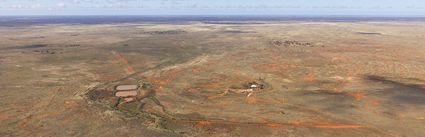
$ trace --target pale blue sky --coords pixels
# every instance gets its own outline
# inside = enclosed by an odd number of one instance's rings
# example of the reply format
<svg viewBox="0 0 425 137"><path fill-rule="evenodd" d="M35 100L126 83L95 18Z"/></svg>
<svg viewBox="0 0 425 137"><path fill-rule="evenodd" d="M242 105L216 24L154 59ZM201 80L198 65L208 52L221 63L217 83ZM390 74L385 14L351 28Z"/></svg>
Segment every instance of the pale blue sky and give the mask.
<svg viewBox="0 0 425 137"><path fill-rule="evenodd" d="M425 0L0 0L0 15L347 15L400 16L425 16Z"/></svg>

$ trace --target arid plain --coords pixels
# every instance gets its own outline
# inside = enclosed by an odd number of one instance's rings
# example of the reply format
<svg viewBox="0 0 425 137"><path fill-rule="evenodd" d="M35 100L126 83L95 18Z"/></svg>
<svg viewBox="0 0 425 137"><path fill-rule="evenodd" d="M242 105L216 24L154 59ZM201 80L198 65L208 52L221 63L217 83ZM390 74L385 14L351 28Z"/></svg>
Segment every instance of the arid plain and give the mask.
<svg viewBox="0 0 425 137"><path fill-rule="evenodd" d="M315 22L291 21L201 22L148 22L97 24L44 24L0 27L0 136L204 136L284 136L387 137L420 137L425 135L425 22L416 21ZM145 89L144 96L132 100L122 100L114 95L114 87L120 85L140 85Z"/></svg>

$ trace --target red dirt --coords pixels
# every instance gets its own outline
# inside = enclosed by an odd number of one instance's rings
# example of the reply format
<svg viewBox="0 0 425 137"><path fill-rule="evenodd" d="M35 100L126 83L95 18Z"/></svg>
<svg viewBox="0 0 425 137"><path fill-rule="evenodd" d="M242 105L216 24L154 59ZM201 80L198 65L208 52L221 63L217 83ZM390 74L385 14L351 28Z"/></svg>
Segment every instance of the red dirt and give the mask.
<svg viewBox="0 0 425 137"><path fill-rule="evenodd" d="M353 97L354 98L359 101L365 97L365 94L362 92L352 92L348 93L345 95Z"/></svg>
<svg viewBox="0 0 425 137"><path fill-rule="evenodd" d="M253 96L248 97L246 99L246 103L251 104L256 104L257 102L257 98Z"/></svg>
<svg viewBox="0 0 425 137"><path fill-rule="evenodd" d="M162 91L164 87L165 86L167 85L175 79L177 78L177 75L182 71L175 69L171 69L163 72L162 71L159 77L152 77L147 79L152 82L155 86L156 84L157 91Z"/></svg>
<svg viewBox="0 0 425 137"><path fill-rule="evenodd" d="M134 68L130 65L128 60L120 54L119 53L115 51L111 51L111 52L117 60L121 62L122 64L126 65L126 69L128 74L132 74L136 72Z"/></svg>
<svg viewBox="0 0 425 137"><path fill-rule="evenodd" d="M211 124L211 122L204 120L200 120L202 121L198 121L197 124L197 125L202 126L206 126Z"/></svg>
<svg viewBox="0 0 425 137"><path fill-rule="evenodd" d="M313 72L309 71L311 72L308 72L304 78L305 81L310 82L314 81L315 79Z"/></svg>
<svg viewBox="0 0 425 137"><path fill-rule="evenodd" d="M270 123L266 125L268 126L266 127L274 129L277 128L281 127L281 125L276 123Z"/></svg>

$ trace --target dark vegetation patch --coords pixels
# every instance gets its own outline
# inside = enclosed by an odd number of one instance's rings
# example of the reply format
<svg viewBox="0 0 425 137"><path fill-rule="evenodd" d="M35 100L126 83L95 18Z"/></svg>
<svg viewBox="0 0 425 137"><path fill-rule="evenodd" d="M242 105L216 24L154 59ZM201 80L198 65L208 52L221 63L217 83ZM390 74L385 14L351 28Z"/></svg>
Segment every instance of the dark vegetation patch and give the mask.
<svg viewBox="0 0 425 137"><path fill-rule="evenodd" d="M302 91L301 90L300 95L307 100L308 104L314 104L322 106L324 106L324 110L331 112L345 113L346 112L351 108L352 108L352 103L353 99L351 97L347 96L345 92L337 92L330 90L317 90L313 92L311 91Z"/></svg>
<svg viewBox="0 0 425 137"><path fill-rule="evenodd" d="M309 42L304 42L292 40L286 40L282 41L278 40L272 40L274 41L270 41L270 44L274 46L283 47L313 47L318 46L314 44Z"/></svg>
<svg viewBox="0 0 425 137"><path fill-rule="evenodd" d="M80 47L82 45L78 44L68 44L70 45L65 45L65 47Z"/></svg>
<svg viewBox="0 0 425 137"><path fill-rule="evenodd" d="M117 46L107 47L106 50L109 51L113 50L124 55L129 54L138 54L146 56L151 56L161 60L161 64L168 65L186 61L192 59L206 51L203 47L198 47L196 43L190 43L182 45L177 44L174 42L183 39L187 39L186 35L180 35L183 37L171 38L166 39L153 37L148 37L141 39L136 39L121 43ZM130 58L130 62L133 60L138 60L138 56L133 56L135 57Z"/></svg>
<svg viewBox="0 0 425 137"><path fill-rule="evenodd" d="M233 30L225 30L227 31L223 31L223 33L236 33L234 34L241 33L256 33L252 31L247 31Z"/></svg>
<svg viewBox="0 0 425 137"><path fill-rule="evenodd" d="M31 37L29 38L38 39L42 39L47 37L43 36L34 36L36 37Z"/></svg>
<svg viewBox="0 0 425 137"><path fill-rule="evenodd" d="M87 93L88 100L89 99L93 101L105 99L111 97L113 97L114 96L113 91L107 90L94 90Z"/></svg>
<svg viewBox="0 0 425 137"><path fill-rule="evenodd" d="M33 52L43 54L62 54L63 52L61 50L57 49L42 49L38 50L33 50Z"/></svg>
<svg viewBox="0 0 425 137"><path fill-rule="evenodd" d="M373 75L368 75L364 77L366 79L374 82L378 82L387 85L391 86L390 87L382 90L379 95L382 96L388 96L392 98L394 98L390 100L396 104L408 104L425 105L425 85L416 83L412 83L405 81L398 81L390 79L385 77Z"/></svg>
<svg viewBox="0 0 425 137"><path fill-rule="evenodd" d="M357 34L368 35L382 35L382 33L370 32L357 32Z"/></svg>
<svg viewBox="0 0 425 137"><path fill-rule="evenodd" d="M420 96L412 95L397 95L399 96L395 96L395 97L397 101L406 102L412 104L425 104L425 97L424 95Z"/></svg>
<svg viewBox="0 0 425 137"><path fill-rule="evenodd" d="M365 77L367 78L365 79L377 82L380 82L384 84L390 84L396 86L401 86L411 88L416 90L420 90L424 91L424 95L425 93L425 87L422 85L411 83L405 83L392 80L389 79L381 76L371 75L369 75Z"/></svg>
<svg viewBox="0 0 425 137"><path fill-rule="evenodd" d="M46 44L34 44L32 45L28 45L20 46L10 47L2 48L7 50L12 49L30 49L41 48L49 46Z"/></svg>
<svg viewBox="0 0 425 137"><path fill-rule="evenodd" d="M189 32L182 30L167 30L165 31L153 31L143 32L144 34L155 35L170 35L181 34L185 34Z"/></svg>

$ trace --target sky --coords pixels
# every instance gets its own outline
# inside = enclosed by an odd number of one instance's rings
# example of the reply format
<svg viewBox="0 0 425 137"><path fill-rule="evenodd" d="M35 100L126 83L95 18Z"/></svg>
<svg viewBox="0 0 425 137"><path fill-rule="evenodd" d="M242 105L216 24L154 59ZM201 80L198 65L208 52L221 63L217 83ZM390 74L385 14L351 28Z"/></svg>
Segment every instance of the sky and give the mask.
<svg viewBox="0 0 425 137"><path fill-rule="evenodd" d="M13 15L353 15L376 16L425 16L425 0L0 0L0 15L4 16Z"/></svg>

